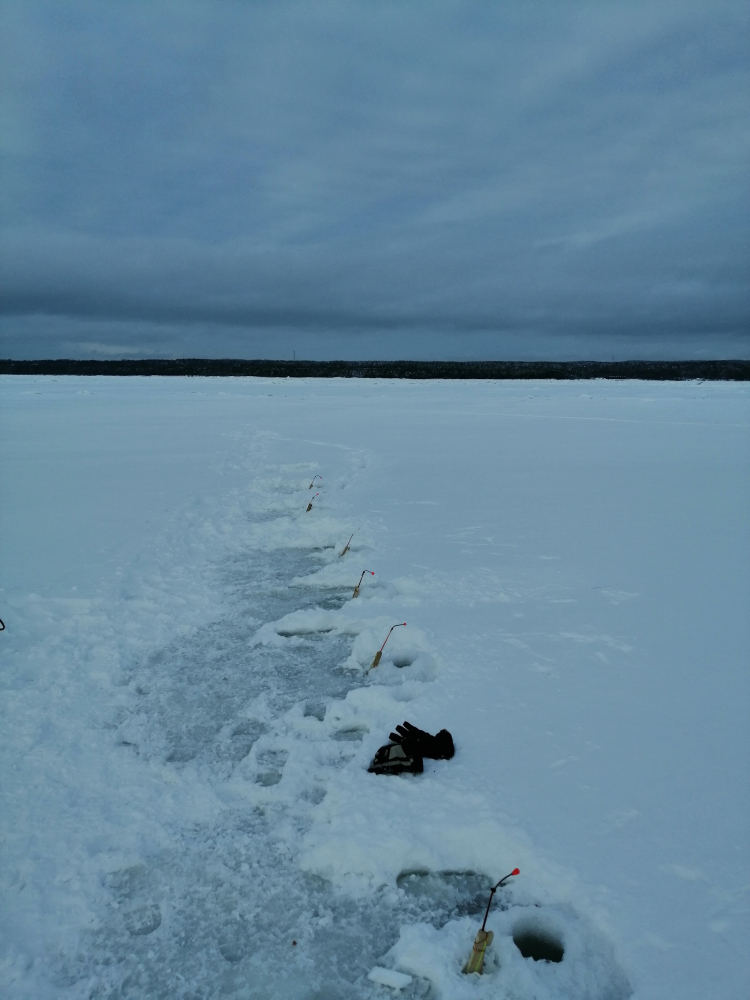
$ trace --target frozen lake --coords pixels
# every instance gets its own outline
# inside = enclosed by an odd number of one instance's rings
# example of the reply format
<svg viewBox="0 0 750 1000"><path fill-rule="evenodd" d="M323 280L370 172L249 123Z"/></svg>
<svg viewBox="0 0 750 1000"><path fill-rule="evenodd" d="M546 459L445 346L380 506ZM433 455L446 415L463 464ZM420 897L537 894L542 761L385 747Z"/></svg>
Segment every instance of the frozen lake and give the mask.
<svg viewBox="0 0 750 1000"><path fill-rule="evenodd" d="M444 998L732 1000L747 993L750 794L749 562L750 408L744 383L540 382L25 377L2 377L2 515L2 832L0 995L19 1000L55 998ZM451 761L427 761L420 776L376 777L365 771L375 751L404 718L427 730L450 729L458 751ZM495 936L482 980L461 975L493 882L518 865L522 873L496 899L488 924ZM565 950L562 962L535 961L518 950L525 934L544 938ZM399 992L368 977L379 966L411 977ZM392 624L403 621L375 671L368 666ZM355 601L351 592L363 569L372 570Z"/></svg>

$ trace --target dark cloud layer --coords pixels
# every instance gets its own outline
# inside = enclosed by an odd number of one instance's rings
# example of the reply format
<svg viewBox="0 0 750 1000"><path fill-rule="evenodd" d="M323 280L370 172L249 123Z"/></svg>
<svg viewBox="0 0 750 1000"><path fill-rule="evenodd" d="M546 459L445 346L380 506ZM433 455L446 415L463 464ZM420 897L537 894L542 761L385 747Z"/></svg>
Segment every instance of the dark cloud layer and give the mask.
<svg viewBox="0 0 750 1000"><path fill-rule="evenodd" d="M378 2L243 2L47 3L19 0L4 9L3 252L4 282L1 354L18 357L135 355L416 357L750 356L746 5L735 0L517 3Z"/></svg>

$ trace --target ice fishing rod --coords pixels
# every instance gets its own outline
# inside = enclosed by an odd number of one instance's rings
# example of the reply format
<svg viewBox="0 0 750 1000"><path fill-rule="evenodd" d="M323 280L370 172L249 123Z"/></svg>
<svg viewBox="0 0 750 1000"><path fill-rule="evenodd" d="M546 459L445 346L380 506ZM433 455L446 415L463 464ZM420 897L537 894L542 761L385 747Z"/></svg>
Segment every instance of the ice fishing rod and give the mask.
<svg viewBox="0 0 750 1000"><path fill-rule="evenodd" d="M482 974L486 950L490 945L493 939L493 932L485 929L491 905L495 892L506 883L508 879L521 873L517 867L512 872L499 881L491 890L481 929L477 932L469 959L462 970L465 975L473 973Z"/></svg>
<svg viewBox="0 0 750 1000"><path fill-rule="evenodd" d="M354 531L350 536L350 538L346 544L346 545L343 550L340 554L340 557L343 557L349 549L350 543L353 537Z"/></svg>
<svg viewBox="0 0 750 1000"><path fill-rule="evenodd" d="M365 574L370 573L371 575L375 575L373 571L363 570L359 581L357 585L355 586L352 598L353 599L357 598L359 595L361 585Z"/></svg>
<svg viewBox="0 0 750 1000"><path fill-rule="evenodd" d="M315 479L320 478L322 482L322 476L318 475L314 475L313 479L308 488L308 489L312 489L314 485L315 481Z"/></svg>
<svg viewBox="0 0 750 1000"><path fill-rule="evenodd" d="M5 625L1 618L0 620L0 631L6 630L5 629Z"/></svg>
<svg viewBox="0 0 750 1000"><path fill-rule="evenodd" d="M490 898L489 898L482 925L481 930L485 932L486 921L488 917L492 901L495 893L499 888L503 887L506 881L510 878L519 874L520 874L520 870L516 867L512 872L507 875L496 884L490 891Z"/></svg>
<svg viewBox="0 0 750 1000"><path fill-rule="evenodd" d="M312 508L314 499L320 495L321 494L317 493L314 496L307 505L306 512L309 512Z"/></svg>
<svg viewBox="0 0 750 1000"><path fill-rule="evenodd" d="M397 623L396 625L392 626L388 633L384 642L380 648L376 653L371 665L370 669L377 667L381 659L383 649L389 638L393 630L397 627L405 626L408 623L404 622L405 623Z"/></svg>

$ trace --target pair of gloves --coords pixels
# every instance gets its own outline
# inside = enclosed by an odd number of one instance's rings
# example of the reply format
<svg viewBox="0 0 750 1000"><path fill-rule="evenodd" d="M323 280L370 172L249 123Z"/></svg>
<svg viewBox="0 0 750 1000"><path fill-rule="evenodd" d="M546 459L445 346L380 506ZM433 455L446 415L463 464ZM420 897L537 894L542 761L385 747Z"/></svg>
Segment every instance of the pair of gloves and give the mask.
<svg viewBox="0 0 750 1000"><path fill-rule="evenodd" d="M451 759L455 752L452 736L447 730L442 730L434 736L406 722L396 727L396 732L392 732L389 737L392 742L380 748L377 752L368 770L371 773L382 774L419 773L423 772L423 758L438 759Z"/></svg>

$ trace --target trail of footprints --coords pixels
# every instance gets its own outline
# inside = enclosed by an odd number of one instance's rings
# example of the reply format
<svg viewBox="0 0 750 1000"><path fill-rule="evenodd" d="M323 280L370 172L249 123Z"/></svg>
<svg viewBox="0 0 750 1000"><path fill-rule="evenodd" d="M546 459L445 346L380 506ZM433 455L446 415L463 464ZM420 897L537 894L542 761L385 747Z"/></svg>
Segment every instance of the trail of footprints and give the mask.
<svg viewBox="0 0 750 1000"><path fill-rule="evenodd" d="M326 796L325 775L348 761L365 731L356 723L330 727L325 737L299 751L319 755L307 783L295 798L278 794L290 753L288 713L300 705L302 718L323 723L331 705L362 684L362 674L343 667L353 647L353 635L330 624L323 613L337 611L351 598L352 586L306 587L288 584L338 557L338 551L305 547L242 552L222 571L231 610L225 618L154 654L127 678L133 699L127 716L110 719L121 751L194 772L197 781L249 779L258 790L254 804L227 807L211 822L172 832L176 846L108 876L102 884L107 908L97 929L88 933L75 954L58 955L53 962L55 981L60 987L89 984L84 995L96 1000L113 997L182 1000L217 997L310 1000L363 1000L392 994L366 978L395 942L401 924L424 922L438 928L459 917L481 915L486 902L487 876L470 872L404 872L394 887L383 887L365 901L350 899L319 878L300 871L279 827L291 824L300 837L309 826L311 809ZM398 994L406 1000L434 997L430 982L417 977ZM398 669L412 665L417 654L400 654L389 661ZM313 610L320 616L319 628L294 618ZM315 517L305 510L309 494L300 492L302 517Z"/></svg>

